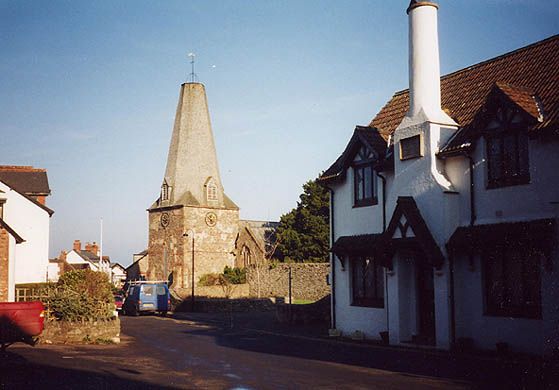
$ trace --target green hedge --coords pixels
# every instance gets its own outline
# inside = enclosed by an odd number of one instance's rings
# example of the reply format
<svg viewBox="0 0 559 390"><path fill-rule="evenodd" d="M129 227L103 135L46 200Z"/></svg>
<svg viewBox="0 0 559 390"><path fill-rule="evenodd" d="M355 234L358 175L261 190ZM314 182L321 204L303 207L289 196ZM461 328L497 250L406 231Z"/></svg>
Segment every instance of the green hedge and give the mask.
<svg viewBox="0 0 559 390"><path fill-rule="evenodd" d="M50 286L45 303L51 317L61 320L71 321L98 320L111 318L115 307L111 284L108 277L105 273L92 271L87 269L71 271L63 274L57 283Z"/></svg>

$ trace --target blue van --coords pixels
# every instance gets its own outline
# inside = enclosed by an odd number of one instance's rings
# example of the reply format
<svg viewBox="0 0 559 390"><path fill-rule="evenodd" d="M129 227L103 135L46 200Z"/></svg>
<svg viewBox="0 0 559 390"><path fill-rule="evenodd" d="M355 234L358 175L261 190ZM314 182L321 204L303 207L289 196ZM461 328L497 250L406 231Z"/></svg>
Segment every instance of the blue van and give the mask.
<svg viewBox="0 0 559 390"><path fill-rule="evenodd" d="M159 313L164 316L171 308L169 289L166 282L157 282L143 281L141 282L133 282L129 285L127 295L122 307L123 314L136 316L141 313L148 312Z"/></svg>

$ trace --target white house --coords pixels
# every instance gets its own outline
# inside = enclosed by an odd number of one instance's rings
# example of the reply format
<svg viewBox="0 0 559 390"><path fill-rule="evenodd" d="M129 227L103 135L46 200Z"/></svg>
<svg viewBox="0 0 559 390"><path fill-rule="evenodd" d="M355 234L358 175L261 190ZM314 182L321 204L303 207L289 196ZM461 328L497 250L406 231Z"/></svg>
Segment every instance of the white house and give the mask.
<svg viewBox="0 0 559 390"><path fill-rule="evenodd" d="M33 178L39 178L41 182L38 186L46 187L43 192L50 193L46 176L46 171L29 167L1 166L0 171L0 218L3 223L3 229L9 233L8 257L7 269L2 268L0 278L7 279L7 300L12 301L15 297L15 284L45 282L49 263L48 255L49 245L49 229L50 217L54 212L44 204L44 196L39 199L28 191Z"/></svg>
<svg viewBox="0 0 559 390"><path fill-rule="evenodd" d="M410 29L409 56L409 89L395 93L368 126L358 126L341 156L321 176L320 181L331 190L332 288L332 327L346 334L359 331L370 339L386 337L392 345L424 345L445 350L459 344L481 349L507 348L516 351L549 355L559 347L559 262L557 222L559 207L559 71L559 35L441 77L439 67L437 20L437 4L430 1L412 1L407 11Z"/></svg>
<svg viewBox="0 0 559 390"><path fill-rule="evenodd" d="M125 269L121 264L117 263L112 263L110 264L111 274L111 282L112 282L114 286L121 287L123 286L126 279L126 273Z"/></svg>
<svg viewBox="0 0 559 390"><path fill-rule="evenodd" d="M85 249L82 249L80 240L74 240L73 249L66 254L66 262L73 268L88 268L94 271L106 273L109 278L111 277L111 267L110 258L107 256L100 257L99 247L94 241L92 244L86 243Z"/></svg>

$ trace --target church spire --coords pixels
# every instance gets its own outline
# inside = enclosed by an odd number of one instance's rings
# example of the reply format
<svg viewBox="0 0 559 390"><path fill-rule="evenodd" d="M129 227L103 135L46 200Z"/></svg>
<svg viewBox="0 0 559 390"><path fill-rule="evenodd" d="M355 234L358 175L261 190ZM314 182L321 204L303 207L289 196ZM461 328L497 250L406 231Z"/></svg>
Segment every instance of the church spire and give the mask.
<svg viewBox="0 0 559 390"><path fill-rule="evenodd" d="M221 181L204 85L197 82L188 82L181 85L181 86L172 136L159 204L163 206L169 205L202 206L220 208L238 208L224 193Z"/></svg>

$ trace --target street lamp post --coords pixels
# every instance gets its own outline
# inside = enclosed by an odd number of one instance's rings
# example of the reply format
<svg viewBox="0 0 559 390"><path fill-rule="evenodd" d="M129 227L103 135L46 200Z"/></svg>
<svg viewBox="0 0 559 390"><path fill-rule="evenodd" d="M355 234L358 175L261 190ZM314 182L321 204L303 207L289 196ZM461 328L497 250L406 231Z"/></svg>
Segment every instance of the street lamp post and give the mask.
<svg viewBox="0 0 559 390"><path fill-rule="evenodd" d="M191 310L194 311L195 299L195 240L194 231L192 230L187 231L189 232L184 233L185 238L186 237L190 236L192 240L191 245L191 261L192 265L191 270L192 268L191 275Z"/></svg>

